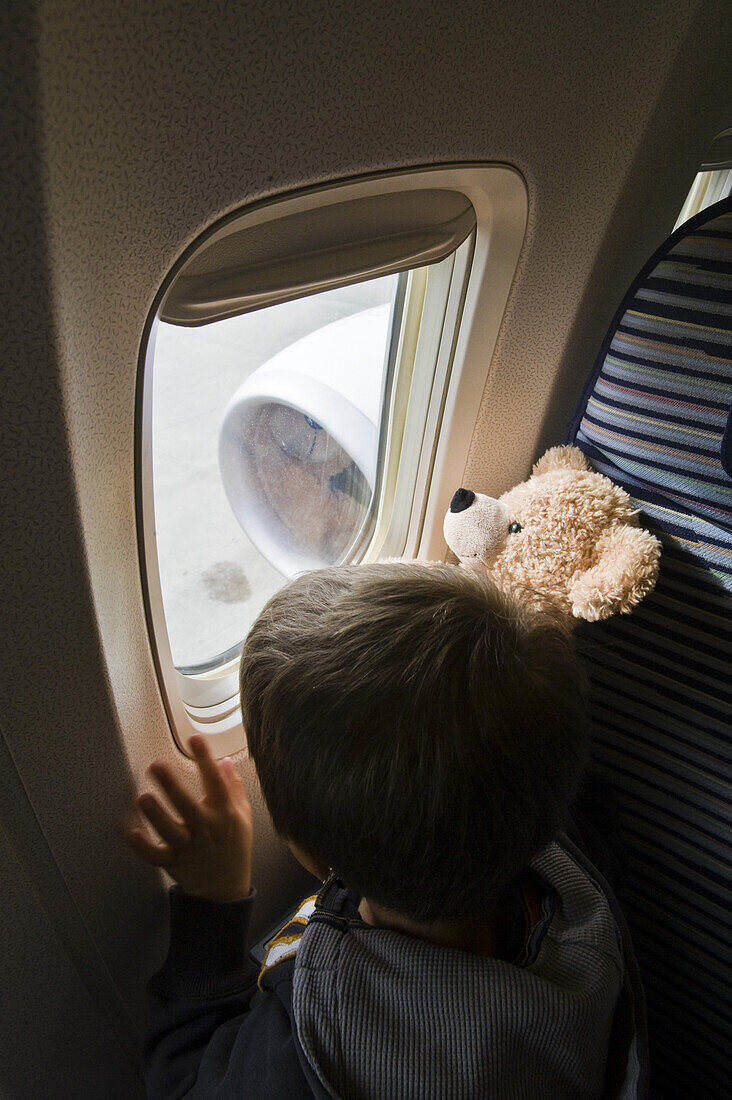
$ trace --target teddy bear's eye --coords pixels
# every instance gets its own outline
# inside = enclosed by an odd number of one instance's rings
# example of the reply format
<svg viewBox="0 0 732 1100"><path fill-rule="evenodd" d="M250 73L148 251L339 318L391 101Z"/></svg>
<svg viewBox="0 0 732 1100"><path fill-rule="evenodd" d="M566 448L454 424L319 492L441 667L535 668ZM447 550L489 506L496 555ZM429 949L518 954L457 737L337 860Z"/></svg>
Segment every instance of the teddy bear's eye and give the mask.
<svg viewBox="0 0 732 1100"><path fill-rule="evenodd" d="M519 532L522 530L522 526L519 522L515 521L510 524L508 529L510 533L514 534Z"/></svg>

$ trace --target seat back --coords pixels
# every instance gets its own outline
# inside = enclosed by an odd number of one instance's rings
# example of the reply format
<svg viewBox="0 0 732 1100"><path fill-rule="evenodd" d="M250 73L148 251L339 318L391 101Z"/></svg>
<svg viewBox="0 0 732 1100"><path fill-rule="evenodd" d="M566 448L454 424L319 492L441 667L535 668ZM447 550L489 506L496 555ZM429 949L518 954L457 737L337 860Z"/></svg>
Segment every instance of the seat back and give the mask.
<svg viewBox="0 0 732 1100"><path fill-rule="evenodd" d="M647 994L652 1096L727 1097L730 1090L730 907L729 810L732 702L732 202L728 198L680 227L644 267L617 312L566 438L585 452L596 469L624 487L635 501L643 522L662 542L661 570L656 590L631 615L579 626L576 637L590 667L596 763L617 792L630 868L622 899L632 933Z"/></svg>

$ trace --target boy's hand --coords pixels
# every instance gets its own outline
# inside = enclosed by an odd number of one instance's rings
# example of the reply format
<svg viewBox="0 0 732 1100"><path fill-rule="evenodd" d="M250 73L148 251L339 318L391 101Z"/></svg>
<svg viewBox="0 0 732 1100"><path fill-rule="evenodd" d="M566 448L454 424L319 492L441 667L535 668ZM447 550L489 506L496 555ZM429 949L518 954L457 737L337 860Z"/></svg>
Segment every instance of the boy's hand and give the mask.
<svg viewBox="0 0 732 1100"><path fill-rule="evenodd" d="M205 739L197 735L190 738L190 746L202 778L205 795L198 803L163 761L155 761L148 769L178 812L180 819L149 792L139 795L137 804L162 840L162 844L153 843L138 828L127 828L126 835L128 842L138 855L149 863L164 868L189 895L212 901L226 901L248 896L250 888L252 841L252 817L250 804L243 785L230 759L226 758L217 764Z"/></svg>

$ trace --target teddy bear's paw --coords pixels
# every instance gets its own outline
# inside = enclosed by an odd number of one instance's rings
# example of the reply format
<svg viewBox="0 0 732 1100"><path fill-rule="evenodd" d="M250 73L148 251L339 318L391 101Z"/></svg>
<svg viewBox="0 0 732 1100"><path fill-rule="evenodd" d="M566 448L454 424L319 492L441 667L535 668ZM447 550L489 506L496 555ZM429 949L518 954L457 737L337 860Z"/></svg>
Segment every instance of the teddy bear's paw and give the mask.
<svg viewBox="0 0 732 1100"><path fill-rule="evenodd" d="M616 613L629 613L655 586L659 568L660 542L644 528L623 525L606 532L597 542L595 564L587 571L580 571L573 577L569 592L573 616L591 621L603 620Z"/></svg>

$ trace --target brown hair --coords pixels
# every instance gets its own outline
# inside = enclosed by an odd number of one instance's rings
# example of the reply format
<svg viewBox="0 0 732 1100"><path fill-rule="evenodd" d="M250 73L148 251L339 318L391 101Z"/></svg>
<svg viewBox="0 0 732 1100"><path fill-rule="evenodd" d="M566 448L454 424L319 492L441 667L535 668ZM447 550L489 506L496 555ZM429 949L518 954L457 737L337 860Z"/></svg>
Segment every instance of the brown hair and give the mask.
<svg viewBox="0 0 732 1100"><path fill-rule="evenodd" d="M249 747L275 827L323 863L333 867L348 887L378 904L419 922L484 912L500 891L560 830L586 760L588 740L583 683L568 631L547 615L540 615L499 591L487 577L453 565L381 564L333 567L299 576L269 601L246 639L241 664L241 706Z"/></svg>

